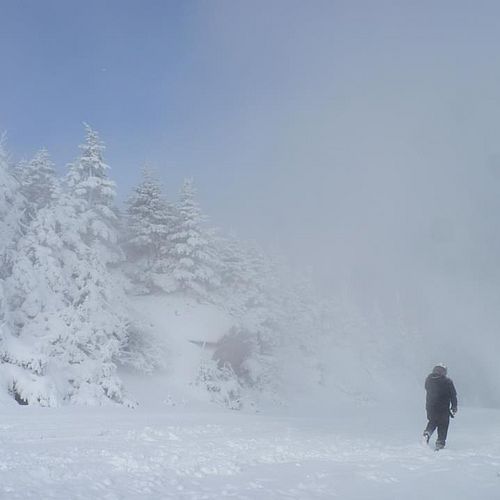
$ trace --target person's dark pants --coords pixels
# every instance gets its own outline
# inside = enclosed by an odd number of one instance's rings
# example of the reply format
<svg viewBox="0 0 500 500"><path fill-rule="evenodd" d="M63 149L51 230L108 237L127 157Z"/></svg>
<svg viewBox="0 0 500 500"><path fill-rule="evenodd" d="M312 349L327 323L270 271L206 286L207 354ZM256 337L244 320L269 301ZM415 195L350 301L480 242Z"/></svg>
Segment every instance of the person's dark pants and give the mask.
<svg viewBox="0 0 500 500"><path fill-rule="evenodd" d="M450 418L448 413L443 415L428 415L428 423L425 431L431 436L436 429L437 428L438 437L436 443L437 446L445 447Z"/></svg>

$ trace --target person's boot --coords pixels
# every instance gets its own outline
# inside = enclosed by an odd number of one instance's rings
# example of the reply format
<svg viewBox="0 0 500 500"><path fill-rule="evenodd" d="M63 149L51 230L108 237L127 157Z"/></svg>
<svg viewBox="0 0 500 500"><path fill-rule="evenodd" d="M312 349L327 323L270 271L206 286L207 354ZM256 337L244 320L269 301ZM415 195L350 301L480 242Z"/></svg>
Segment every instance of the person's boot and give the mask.
<svg viewBox="0 0 500 500"><path fill-rule="evenodd" d="M437 440L435 446L435 451L438 451L444 448L445 447L445 443L441 441Z"/></svg>
<svg viewBox="0 0 500 500"><path fill-rule="evenodd" d="M423 442L424 440L425 444L428 444L431 436L430 437L430 433L428 431L424 431L423 436Z"/></svg>

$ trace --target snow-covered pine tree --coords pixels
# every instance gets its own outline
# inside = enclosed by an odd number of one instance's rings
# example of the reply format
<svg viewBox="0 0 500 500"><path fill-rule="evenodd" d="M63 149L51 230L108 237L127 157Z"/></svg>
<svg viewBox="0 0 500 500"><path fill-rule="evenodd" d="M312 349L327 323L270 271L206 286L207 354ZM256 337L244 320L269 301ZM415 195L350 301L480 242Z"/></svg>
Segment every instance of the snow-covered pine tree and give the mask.
<svg viewBox="0 0 500 500"><path fill-rule="evenodd" d="M13 258L16 254L15 245L20 236L21 221L23 200L19 189L19 185L12 173L9 164L9 158L4 146L6 136L1 136L0 141L0 319L1 323L0 330L0 383L3 388L8 389L10 380L9 371L6 367L6 357L7 345L12 336L11 329L12 318L10 314L9 295L6 282L12 274L13 264Z"/></svg>
<svg viewBox="0 0 500 500"><path fill-rule="evenodd" d="M0 137L0 321L4 322L7 311L6 304L6 299L4 291L4 280L10 275L12 266L11 262L12 252L20 232L20 222L22 210L22 196L20 195L18 183L12 174L9 164L9 157L5 147L6 136L3 133ZM0 339L2 339L2 330L0 330Z"/></svg>
<svg viewBox="0 0 500 500"><path fill-rule="evenodd" d="M19 401L49 405L65 402L93 404L111 400L120 402L124 400L120 381L116 375L117 359L127 341L128 326L126 298L108 265L120 257L120 250L116 244L116 213L114 207L114 183L107 178L107 167L102 158L103 146L95 132L86 126L86 142L81 148L82 154L71 168L66 184L59 197L39 209L16 244L15 260L7 283L12 334L5 335L2 347L3 367L8 374L9 387Z"/></svg>
<svg viewBox="0 0 500 500"><path fill-rule="evenodd" d="M98 252L84 241L78 225L79 212L72 196L62 192L58 198L52 198L48 205L39 209L17 242L12 261L12 270L6 282L10 315L8 324L11 333L5 334L2 346L3 371L6 385L19 402L52 406L67 402L93 404L109 400L123 402L122 386L116 375L116 358L126 340L125 300Z"/></svg>
<svg viewBox="0 0 500 500"><path fill-rule="evenodd" d="M106 147L101 141L97 132L91 128L88 124L84 124L86 133L85 142L79 146L81 151L80 157L71 165L66 181L69 194L79 221L79 230L86 244L99 252L101 258L106 264L117 263L122 259L122 253L117 243L117 235L118 217L115 205L116 191L115 183L108 178L108 171L110 167L104 162L103 155Z"/></svg>
<svg viewBox="0 0 500 500"><path fill-rule="evenodd" d="M58 196L59 184L56 175L54 165L47 150L42 148L29 162L21 162L16 169L16 175L20 184L20 188L25 200L25 205L23 217L24 224L26 224L34 218L38 210L49 205Z"/></svg>
<svg viewBox="0 0 500 500"><path fill-rule="evenodd" d="M21 213L22 197L19 190L19 185L12 173L9 163L9 158L5 146L5 135L0 135L0 278L4 278L8 274L9 266L8 262L9 258L9 251L12 247L20 229L19 225Z"/></svg>
<svg viewBox="0 0 500 500"><path fill-rule="evenodd" d="M25 404L38 403L45 406L56 405L64 396L65 390L61 387L61 394L59 399L57 383L47 375L47 369L51 365L51 374L55 375L57 371L49 362L51 345L59 333L68 327L62 318L67 305L64 294L67 287L63 270L65 255L58 218L52 211L53 206L49 205L38 210L27 220L23 223L23 233L17 242L15 252L12 259L12 270L5 282L8 299L9 316L5 324L9 327L2 349L3 370L7 377L7 387L16 400Z"/></svg>
<svg viewBox="0 0 500 500"><path fill-rule="evenodd" d="M220 275L221 285L216 296L217 304L227 310L230 314L236 318L240 318L244 313L249 302L253 300L253 297L258 296L255 275L249 261L248 249L239 241L233 237L227 237L219 236L215 241L220 264L219 275Z"/></svg>
<svg viewBox="0 0 500 500"><path fill-rule="evenodd" d="M280 301L283 295L283 288L280 284L276 267L271 258L254 245L242 243L234 238L217 238L217 252L220 257L220 266L221 286L218 291L218 303L230 313L247 331L251 331L259 337L261 343L268 345L277 342L276 329L271 325L276 322L270 318L277 315L271 311L280 311Z"/></svg>
<svg viewBox="0 0 500 500"><path fill-rule="evenodd" d="M164 198L160 184L149 168L145 167L142 172L142 179L129 199L127 208L125 245L128 259L127 272L133 282L144 287L144 293L162 290L167 292L172 291L173 283L168 272L168 252L170 244L169 236L177 219L174 206Z"/></svg>
<svg viewBox="0 0 500 500"><path fill-rule="evenodd" d="M209 232L204 225L206 218L202 213L196 198L196 192L192 179L185 179L177 206L178 216L169 238L171 245L169 249L169 257L172 275L176 282L179 290L191 292L200 297L206 297L208 293L219 286L220 281L216 271L218 265L216 252Z"/></svg>
<svg viewBox="0 0 500 500"><path fill-rule="evenodd" d="M22 206L23 210L21 225L21 236L17 239L15 249L12 256L12 271L6 282L9 288L9 302L11 314L11 330L15 336L19 336L21 330L38 312L46 298L50 300L50 290L42 291L38 283L40 279L47 282L53 279L58 279L59 273L54 269L52 273L45 276L39 272L51 257L51 247L60 247L61 243L54 239L52 224L54 218L52 212L60 201L60 183L47 150L42 150L29 162L23 162L17 167L15 172L20 184L20 191L23 196Z"/></svg>
<svg viewBox="0 0 500 500"><path fill-rule="evenodd" d="M104 162L103 155L105 148L97 132L85 124L86 140L80 147L81 155L71 167L66 181L67 189L66 202L69 206L68 212L74 215L79 238L74 236L75 232L70 230L71 240L65 239L65 245L73 252L64 260L66 268L70 270L71 284L66 297L71 307L68 312L71 317L65 319L70 328L66 336L61 336L62 344L70 347L70 364L79 363L82 370L73 399L81 402L101 400L102 395L117 401L122 401L122 389L116 374L116 364L121 351L126 344L128 335L127 302L124 292L119 285L119 280L114 279L110 266L119 263L124 256L118 244L118 217L114 202L116 195L114 182L107 177L109 166Z"/></svg>

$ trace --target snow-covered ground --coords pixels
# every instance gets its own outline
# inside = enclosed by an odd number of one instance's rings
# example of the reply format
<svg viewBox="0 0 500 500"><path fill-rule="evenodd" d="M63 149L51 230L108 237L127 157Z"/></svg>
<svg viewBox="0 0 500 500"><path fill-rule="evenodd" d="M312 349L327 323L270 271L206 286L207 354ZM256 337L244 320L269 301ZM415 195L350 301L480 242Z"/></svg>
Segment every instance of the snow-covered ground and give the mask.
<svg viewBox="0 0 500 500"><path fill-rule="evenodd" d="M264 414L248 414L213 408L174 407L158 404L156 408L140 407L134 410L114 407L88 408L71 407L59 408L9 407L2 411L0 423L0 499L216 499L225 498L252 499L424 499L500 499L500 411L463 408L451 426L448 448L438 453L420 444L419 438L424 422L422 412L383 412L372 407L342 414L332 411L319 418Z"/></svg>

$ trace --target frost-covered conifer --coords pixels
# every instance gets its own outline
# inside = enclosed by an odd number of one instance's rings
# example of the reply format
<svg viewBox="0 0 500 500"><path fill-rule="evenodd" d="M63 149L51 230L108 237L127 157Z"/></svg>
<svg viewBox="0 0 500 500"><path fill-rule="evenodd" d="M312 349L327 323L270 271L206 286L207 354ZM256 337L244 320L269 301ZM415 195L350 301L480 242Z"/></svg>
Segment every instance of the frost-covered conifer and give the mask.
<svg viewBox="0 0 500 500"><path fill-rule="evenodd" d="M53 163L47 150L42 148L29 162L23 162L16 168L16 174L20 184L20 188L25 200L25 207L23 216L23 220L25 224L32 220L38 210L49 205L59 194L59 185Z"/></svg>
<svg viewBox="0 0 500 500"><path fill-rule="evenodd" d="M0 136L0 277L4 277L8 272L8 251L12 246L19 231L19 225L22 200L19 190L19 186L9 167L8 155L4 146L5 140L5 136Z"/></svg>
<svg viewBox="0 0 500 500"><path fill-rule="evenodd" d="M169 250L169 258L171 263L172 275L176 282L179 290L193 292L200 296L204 296L219 285L219 278L216 273L217 265L217 257L209 233L204 225L206 219L203 215L196 199L196 193L192 179L185 179L178 204L178 216L169 239L171 243Z"/></svg>
<svg viewBox="0 0 500 500"><path fill-rule="evenodd" d="M9 166L8 155L5 148L5 137L3 134L0 138L0 321L4 322L6 317L7 311L6 297L4 289L4 280L10 275L12 266L11 261L13 248L20 232L20 225L22 201L22 197L19 192L19 186L11 172ZM0 332L0 341L6 329L5 325Z"/></svg>
<svg viewBox="0 0 500 500"><path fill-rule="evenodd" d="M4 136L0 140L0 319L1 323L0 332L0 374L1 384L7 388L9 384L9 376L5 368L5 353L8 343L12 336L11 329L12 318L10 313L9 292L6 282L12 274L13 264L13 259L16 255L15 246L20 234L22 207L22 197L19 192L19 187L9 167L8 156L4 147Z"/></svg>
<svg viewBox="0 0 500 500"><path fill-rule="evenodd" d="M68 190L48 200L25 226L22 237L17 241L10 275L6 281L11 334L5 335L2 347L3 371L11 391L19 401L49 405L71 402L93 404L108 400L123 401L121 384L116 374L117 359L127 340L126 298L107 266L113 240L111 222L115 221L112 206L112 183L103 175L105 171L100 154L102 148L94 133L87 128L87 141L81 157L71 170ZM55 183L54 192L60 191Z"/></svg>
<svg viewBox="0 0 500 500"><path fill-rule="evenodd" d="M61 336L61 343L71 347L69 358L72 365L78 360L84 374L78 387L77 396L84 399L88 396L91 401L102 395L115 400L122 400L121 387L115 375L117 357L127 341L126 296L108 266L122 260L122 252L118 245L117 228L118 220L114 203L115 195L115 183L107 177L109 166L104 162L103 155L105 147L98 135L90 126L85 125L86 140L80 147L81 153L79 158L70 168L67 180L68 191L66 201L69 206L67 213L72 214L77 232L69 230L70 240L65 239L65 245L73 252L64 259L66 269L70 270L70 286L67 293L67 300L71 307L68 312L72 318L66 318L70 329L67 336Z"/></svg>
<svg viewBox="0 0 500 500"><path fill-rule="evenodd" d="M168 252L170 244L169 237L177 218L175 207L164 198L159 181L154 176L150 169L144 167L141 182L134 190L133 194L128 200L125 243L129 264L127 270L133 281L141 283L145 288L147 293L159 288L170 292L173 284L168 278Z"/></svg>
<svg viewBox="0 0 500 500"><path fill-rule="evenodd" d="M114 202L116 195L116 187L114 182L108 178L108 171L110 167L104 162L103 155L105 148L99 137L98 133L85 123L85 130L86 136L85 141L80 147L81 152L80 156L71 166L66 180L68 191L78 218L78 226L84 240L89 246L98 250L103 260L107 263L116 263L122 258L122 254L117 244L117 232L118 218Z"/></svg>
<svg viewBox="0 0 500 500"><path fill-rule="evenodd" d="M124 320L122 298L105 266L81 239L81 235L76 230L75 215L70 204L64 202L64 197L55 205L42 208L30 224L29 229L18 242L11 277L6 281L13 321L11 328L13 334L6 344L3 354L4 361L11 366L11 388L22 401L51 406L65 402L97 403L107 399L122 401L121 386L116 376L115 358L125 340L126 325Z"/></svg>
<svg viewBox="0 0 500 500"><path fill-rule="evenodd" d="M267 308L271 306L280 294L276 280L276 273L272 265L271 259L253 245L245 244L233 238L219 237L216 242L219 259L219 274L221 278L221 285L217 294L219 303L235 317L240 318L250 310L255 310L261 307Z"/></svg>
<svg viewBox="0 0 500 500"><path fill-rule="evenodd" d="M163 197L160 184L154 177L150 169L144 168L142 172L142 181L134 190L133 195L129 198L127 211L128 221L127 228L129 236L127 242L134 257L145 260L148 267L152 266L166 255L167 237L171 215L166 201Z"/></svg>

